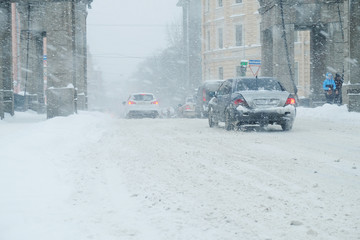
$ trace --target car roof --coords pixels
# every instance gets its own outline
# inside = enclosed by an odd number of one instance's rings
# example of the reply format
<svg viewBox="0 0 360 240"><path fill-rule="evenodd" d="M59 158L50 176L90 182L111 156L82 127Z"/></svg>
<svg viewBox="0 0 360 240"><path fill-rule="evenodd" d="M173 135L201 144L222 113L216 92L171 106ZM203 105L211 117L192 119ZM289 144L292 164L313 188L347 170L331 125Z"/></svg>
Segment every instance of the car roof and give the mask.
<svg viewBox="0 0 360 240"><path fill-rule="evenodd" d="M223 79L219 79L215 80L206 80L201 84L205 84L203 85L208 84L220 83L226 81Z"/></svg>
<svg viewBox="0 0 360 240"><path fill-rule="evenodd" d="M253 80L258 79L262 79L277 80L277 81L279 80L274 77L237 77L239 78L235 78L232 80L236 80L249 79L255 79Z"/></svg>
<svg viewBox="0 0 360 240"><path fill-rule="evenodd" d="M153 95L154 97L154 94L153 93L139 92L138 93L134 93L130 94L131 96L136 95Z"/></svg>

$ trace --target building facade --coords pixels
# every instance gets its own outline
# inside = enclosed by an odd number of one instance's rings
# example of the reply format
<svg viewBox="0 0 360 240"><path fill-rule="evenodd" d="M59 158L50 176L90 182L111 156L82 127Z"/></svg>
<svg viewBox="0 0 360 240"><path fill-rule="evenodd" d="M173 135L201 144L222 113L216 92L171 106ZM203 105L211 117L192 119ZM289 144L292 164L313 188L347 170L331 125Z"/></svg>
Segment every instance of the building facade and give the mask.
<svg viewBox="0 0 360 240"><path fill-rule="evenodd" d="M202 34L203 38L202 47L203 80L232 78L238 76L254 76L250 68L241 67L241 61L245 67L248 60L261 60L260 25L261 17L258 11L259 7L258 1L248 0L202 0Z"/></svg>
<svg viewBox="0 0 360 240"><path fill-rule="evenodd" d="M79 109L87 109L87 86L86 27L87 7L91 4L92 0L7 0L0 0L0 19L2 23L0 29L1 40L0 59L0 73L0 116L4 117L4 111L13 115L16 99L21 99L24 110L31 109L40 112L44 112L46 107L47 93L49 89L57 89L72 88L77 94L71 95Z"/></svg>
<svg viewBox="0 0 360 240"><path fill-rule="evenodd" d="M262 60L261 30L261 16L258 11L260 6L258 1L250 0L202 0L203 27L202 29L203 41L202 46L203 68L203 80L214 79L223 79L244 76L262 75L261 68L250 68L248 64L248 60ZM294 73L294 78L298 89L299 96L308 97L310 93L310 33L307 31L296 31L294 34L294 55L295 60Z"/></svg>

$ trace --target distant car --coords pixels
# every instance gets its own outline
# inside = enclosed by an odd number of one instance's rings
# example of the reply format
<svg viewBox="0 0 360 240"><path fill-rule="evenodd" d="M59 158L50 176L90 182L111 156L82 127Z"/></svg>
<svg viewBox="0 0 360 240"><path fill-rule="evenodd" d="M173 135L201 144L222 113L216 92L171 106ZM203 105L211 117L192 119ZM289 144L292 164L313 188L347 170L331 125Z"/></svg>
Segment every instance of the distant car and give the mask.
<svg viewBox="0 0 360 240"><path fill-rule="evenodd" d="M179 106L178 111L179 118L180 117L194 117L196 116L195 107L195 99L192 97L186 97L185 102L183 105Z"/></svg>
<svg viewBox="0 0 360 240"><path fill-rule="evenodd" d="M134 93L129 96L129 97L127 101L122 103L125 105L125 117L127 118L146 117L150 117L155 118L159 117L160 111L159 103L156 98L152 93Z"/></svg>
<svg viewBox="0 0 360 240"><path fill-rule="evenodd" d="M229 79L222 83L215 95L209 102L209 106L208 119L210 128L216 126L220 121L225 123L225 130L233 130L235 127L239 128L243 125L259 125L263 128L269 124L277 124L281 126L284 131L291 130L296 116L296 102L294 97L284 89L280 82L273 78L263 77L257 78L247 78Z"/></svg>
<svg viewBox="0 0 360 240"><path fill-rule="evenodd" d="M225 80L205 80L199 87L197 92L196 101L196 115L199 117L207 117L208 111L208 103L212 97L214 93L224 81Z"/></svg>

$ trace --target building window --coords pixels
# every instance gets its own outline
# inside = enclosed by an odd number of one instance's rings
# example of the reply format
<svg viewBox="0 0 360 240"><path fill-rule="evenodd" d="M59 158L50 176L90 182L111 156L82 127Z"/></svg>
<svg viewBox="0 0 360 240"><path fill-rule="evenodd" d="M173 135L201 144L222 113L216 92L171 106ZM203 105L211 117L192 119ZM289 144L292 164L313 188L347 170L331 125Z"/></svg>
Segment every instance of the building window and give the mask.
<svg viewBox="0 0 360 240"><path fill-rule="evenodd" d="M223 79L223 67L219 67L218 72L219 79Z"/></svg>
<svg viewBox="0 0 360 240"><path fill-rule="evenodd" d="M210 0L206 0L205 2L205 6L206 12L209 12L210 8Z"/></svg>
<svg viewBox="0 0 360 240"><path fill-rule="evenodd" d="M207 31L207 45L206 49L209 50L210 50L210 31Z"/></svg>
<svg viewBox="0 0 360 240"><path fill-rule="evenodd" d="M237 36L235 36L236 40L236 46L243 46L243 29L242 25L236 25L235 35Z"/></svg>
<svg viewBox="0 0 360 240"><path fill-rule="evenodd" d="M242 0L235 0L236 5L237 4L242 3Z"/></svg>
<svg viewBox="0 0 360 240"><path fill-rule="evenodd" d="M218 30L218 46L221 50L223 47L223 30L224 29L220 28Z"/></svg>
<svg viewBox="0 0 360 240"><path fill-rule="evenodd" d="M223 7L223 1L222 0L218 0L218 7Z"/></svg>

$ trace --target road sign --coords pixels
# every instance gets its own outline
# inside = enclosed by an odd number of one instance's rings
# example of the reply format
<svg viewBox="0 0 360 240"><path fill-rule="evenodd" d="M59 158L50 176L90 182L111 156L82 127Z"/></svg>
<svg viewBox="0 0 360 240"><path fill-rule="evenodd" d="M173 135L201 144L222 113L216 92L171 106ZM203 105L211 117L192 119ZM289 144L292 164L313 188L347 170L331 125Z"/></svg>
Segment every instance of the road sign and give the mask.
<svg viewBox="0 0 360 240"><path fill-rule="evenodd" d="M261 67L261 60L249 60L249 67L252 72L254 76L258 76L257 75Z"/></svg>
<svg viewBox="0 0 360 240"><path fill-rule="evenodd" d="M247 66L248 64L248 60L241 60L241 66Z"/></svg>
<svg viewBox="0 0 360 240"><path fill-rule="evenodd" d="M261 65L261 60L249 60L249 65Z"/></svg>

